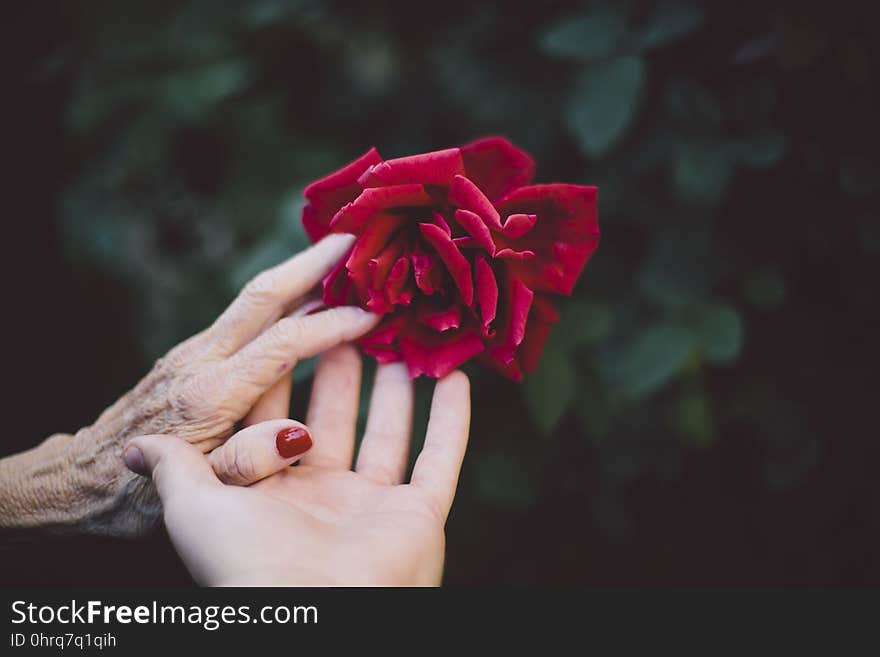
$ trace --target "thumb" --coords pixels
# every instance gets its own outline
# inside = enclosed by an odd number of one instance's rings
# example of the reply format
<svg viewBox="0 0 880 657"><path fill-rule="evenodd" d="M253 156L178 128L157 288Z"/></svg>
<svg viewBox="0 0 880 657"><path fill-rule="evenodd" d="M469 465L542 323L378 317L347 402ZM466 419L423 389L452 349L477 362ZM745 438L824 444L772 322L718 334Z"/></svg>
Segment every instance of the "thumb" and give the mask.
<svg viewBox="0 0 880 657"><path fill-rule="evenodd" d="M306 426L293 420L284 419L267 421L252 425L238 432L223 444L208 454L207 460L219 479L226 484L245 486L252 484L290 466L310 449L313 443L311 436Z"/></svg>
<svg viewBox="0 0 880 657"><path fill-rule="evenodd" d="M133 438L126 447L123 456L125 464L130 470L142 476L151 477L163 501L173 494L189 493L196 485L219 485L219 481L204 456L197 448L185 441L173 436L165 435L149 435Z"/></svg>

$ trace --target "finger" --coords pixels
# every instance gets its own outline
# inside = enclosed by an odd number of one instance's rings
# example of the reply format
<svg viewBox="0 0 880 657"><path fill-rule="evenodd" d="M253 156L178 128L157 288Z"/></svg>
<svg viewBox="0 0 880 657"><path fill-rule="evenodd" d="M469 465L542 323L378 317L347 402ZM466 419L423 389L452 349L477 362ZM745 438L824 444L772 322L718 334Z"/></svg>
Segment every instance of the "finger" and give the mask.
<svg viewBox="0 0 880 657"><path fill-rule="evenodd" d="M247 486L267 477L289 466L296 461L311 448L313 443L309 430L301 423L287 419L268 421L253 425L238 432L227 441L208 455L208 461L217 477L224 483L234 485Z"/></svg>
<svg viewBox="0 0 880 657"><path fill-rule="evenodd" d="M278 319L299 298L304 296L321 281L340 260L351 246L354 237L346 234L333 234L282 263L260 273L247 284L238 296L217 320L211 330L225 355L233 353L253 339Z"/></svg>
<svg viewBox="0 0 880 657"><path fill-rule="evenodd" d="M281 377L271 388L262 395L243 421L245 427L269 420L289 418L290 412L290 402L292 383L292 376L288 374Z"/></svg>
<svg viewBox="0 0 880 657"><path fill-rule="evenodd" d="M349 470L352 465L358 412L362 365L360 355L352 345L340 345L321 355L317 363L307 417L307 421L316 438L316 445L302 461L303 465Z"/></svg>
<svg viewBox="0 0 880 657"><path fill-rule="evenodd" d="M243 425L247 426L271 419L287 419L290 414L290 402L292 383L292 374L283 376L267 391L262 395L243 421ZM324 305L320 298L303 303L289 315L294 316L303 316L309 314Z"/></svg>
<svg viewBox="0 0 880 657"><path fill-rule="evenodd" d="M288 374L297 360L317 355L339 344L359 338L373 328L380 320L379 316L356 307L344 306L327 309L307 316L293 316L283 318L221 365L224 375L250 386L261 394L282 376Z"/></svg>
<svg viewBox="0 0 880 657"><path fill-rule="evenodd" d="M391 485L401 483L405 477L412 426L414 395L414 387L405 363L381 364L377 369L366 428L357 459L356 471L380 483Z"/></svg>
<svg viewBox="0 0 880 657"><path fill-rule="evenodd" d="M197 485L219 485L219 481L203 455L198 448L174 436L162 435L149 435L135 438L128 443L123 454L125 464L132 471L143 476L151 477L163 502L175 495L187 495Z"/></svg>
<svg viewBox="0 0 880 657"><path fill-rule="evenodd" d="M470 418L470 395L468 378L461 371L456 371L439 380L435 388L424 446L415 464L411 483L421 488L429 495L444 518L448 515L455 493L468 438Z"/></svg>

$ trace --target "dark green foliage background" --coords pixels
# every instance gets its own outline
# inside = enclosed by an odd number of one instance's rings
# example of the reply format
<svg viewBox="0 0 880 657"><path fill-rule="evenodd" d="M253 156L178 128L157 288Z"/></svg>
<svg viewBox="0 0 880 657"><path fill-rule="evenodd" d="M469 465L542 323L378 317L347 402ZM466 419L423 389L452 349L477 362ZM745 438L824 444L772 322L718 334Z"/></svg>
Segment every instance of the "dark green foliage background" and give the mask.
<svg viewBox="0 0 880 657"><path fill-rule="evenodd" d="M33 70L35 80L54 89L61 174L53 207L58 249L75 299L90 299L93 368L81 375L101 379L59 418L82 423L127 387L166 349L211 321L249 276L307 245L299 222L302 186L376 145L385 158L443 148L486 134L504 134L536 156L539 180L599 185L602 242L572 296L560 303L561 317L538 370L520 386L475 368L472 444L449 530L448 583L733 584L878 583L877 434L869 404L877 391L875 324L878 264L877 48L865 13L749 2L714 8L696 1L493 3L350 3L314 1L189 2L75 2L62 12L63 24ZM298 367L294 412L303 413L310 368ZM419 382L421 423L432 383Z"/></svg>

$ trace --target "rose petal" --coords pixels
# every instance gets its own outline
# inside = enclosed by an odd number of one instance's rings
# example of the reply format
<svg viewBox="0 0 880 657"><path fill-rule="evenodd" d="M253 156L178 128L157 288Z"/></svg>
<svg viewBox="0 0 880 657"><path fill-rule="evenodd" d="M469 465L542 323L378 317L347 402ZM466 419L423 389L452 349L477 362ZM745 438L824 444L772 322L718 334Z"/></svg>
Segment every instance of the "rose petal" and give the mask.
<svg viewBox="0 0 880 657"><path fill-rule="evenodd" d="M477 297L479 303L482 320L484 327L488 327L495 319L497 309L498 293L498 287L496 279L490 265L482 255L478 255L475 260L474 267L474 277L476 285Z"/></svg>
<svg viewBox="0 0 880 657"><path fill-rule="evenodd" d="M484 248L479 242L472 237L468 236L461 237L457 237L452 240L455 245L460 249L471 249Z"/></svg>
<svg viewBox="0 0 880 657"><path fill-rule="evenodd" d="M400 312L385 317L376 328L362 338L359 342L364 352L375 357L381 363L395 362L402 359L398 348L395 344L401 331L408 321L407 314Z"/></svg>
<svg viewBox="0 0 880 657"><path fill-rule="evenodd" d="M415 207L428 206L434 203L431 196L425 190L422 185L415 184L388 187L365 189L357 198L340 209L330 222L330 232L341 232L358 234L366 223L379 211L402 207Z"/></svg>
<svg viewBox="0 0 880 657"><path fill-rule="evenodd" d="M467 177L477 184L489 199L496 200L516 188L530 183L534 174L535 162L527 153L516 147L504 137L493 136L478 140L461 147L461 152Z"/></svg>
<svg viewBox="0 0 880 657"><path fill-rule="evenodd" d="M454 215L457 222L492 256L495 252L495 245L492 239L491 233L481 217L475 213L464 209L457 209Z"/></svg>
<svg viewBox="0 0 880 657"><path fill-rule="evenodd" d="M377 256L369 260L367 264L368 272L368 295L367 308L376 314L384 314L392 311L392 305L385 292L386 282L391 269L398 259L404 247L404 241L400 239L393 239Z"/></svg>
<svg viewBox="0 0 880 657"><path fill-rule="evenodd" d="M357 180L369 167L383 160L374 147L371 149L357 159L325 177L310 184L304 190L304 196L308 201L303 210L302 221L306 231L312 241L316 242L330 232L329 223L337 211L344 205L354 200L362 192Z"/></svg>
<svg viewBox="0 0 880 657"><path fill-rule="evenodd" d="M532 302L532 306L526 328L525 336L517 353L517 359L523 371L527 373L532 372L538 364L540 356L552 327L558 320L559 316L551 300L546 296L536 294Z"/></svg>
<svg viewBox="0 0 880 657"><path fill-rule="evenodd" d="M391 269L385 281L385 297L392 305L408 305L412 298L411 292L407 300L405 292L410 280L409 275L411 268L409 259L405 256L400 256Z"/></svg>
<svg viewBox="0 0 880 657"><path fill-rule="evenodd" d="M506 237L513 239L521 237L533 228L537 219L537 215L531 214L516 213L508 216L503 225L503 232Z"/></svg>
<svg viewBox="0 0 880 657"><path fill-rule="evenodd" d="M488 198L474 183L464 176L455 176L449 191L449 201L461 208L475 213L480 216L487 225L498 230L502 228L499 213Z"/></svg>
<svg viewBox="0 0 880 657"><path fill-rule="evenodd" d="M416 312L416 319L421 323L439 332L443 332L453 329L458 329L461 324L462 317L460 308L454 304L449 304L445 306L438 306L430 302L430 299L437 297L423 299Z"/></svg>
<svg viewBox="0 0 880 657"><path fill-rule="evenodd" d="M439 260L435 255L419 250L414 250L410 257L412 264L416 283L418 287L424 294L429 295L433 294L442 287L444 275L443 269Z"/></svg>
<svg viewBox="0 0 880 657"><path fill-rule="evenodd" d="M477 358L478 362L491 368L497 371L506 377L514 381L518 382L522 380L522 371L516 359L512 360L508 363L504 363L493 356L487 351L483 351Z"/></svg>
<svg viewBox="0 0 880 657"><path fill-rule="evenodd" d="M516 350L525 337L527 321L534 294L527 286L508 272L503 288L503 296L504 300L500 322L495 322L498 326L496 339L488 350L490 355L505 364L511 362L514 358Z"/></svg>
<svg viewBox="0 0 880 657"><path fill-rule="evenodd" d="M516 240L509 240L504 235L496 236L496 242L500 248L498 256L504 248L534 252L535 257L513 263L515 275L534 291L570 294L582 269L598 244L600 235L597 218L597 189L593 187L559 184L527 186L516 190L496 204L502 214L537 214L537 223L527 234Z"/></svg>
<svg viewBox="0 0 880 657"><path fill-rule="evenodd" d="M324 279L322 284L323 292L323 301L327 306L348 305L354 300L353 289L353 283L349 277L349 273L345 265L351 253L351 248L346 255L342 258L337 263Z"/></svg>
<svg viewBox="0 0 880 657"><path fill-rule="evenodd" d="M359 184L365 188L383 187L413 183L437 185L447 187L452 183L453 177L464 173L464 165L459 148L453 148L423 154L387 160L369 167L358 179Z"/></svg>
<svg viewBox="0 0 880 657"><path fill-rule="evenodd" d="M519 261L526 260L535 257L535 252L530 250L518 251L508 248L504 248L498 250L495 254L495 258Z"/></svg>
<svg viewBox="0 0 880 657"><path fill-rule="evenodd" d="M362 303L366 304L369 298L367 291L369 287L371 271L368 266L368 262L385 247L391 239L395 231L400 227L404 220L401 216L381 213L374 216L372 221L365 227L358 237L346 262L350 278L354 284Z"/></svg>
<svg viewBox="0 0 880 657"><path fill-rule="evenodd" d="M446 234L450 236L453 234L449 225L443 216L443 215L438 212L434 212L433 215L434 223L443 229Z"/></svg>
<svg viewBox="0 0 880 657"><path fill-rule="evenodd" d="M483 342L477 331L472 328L468 330L463 329L441 333L415 324L408 327L400 336L400 351L408 367L411 378L415 378L423 374L432 377L441 378L463 363L480 353L484 348Z"/></svg>
<svg viewBox="0 0 880 657"><path fill-rule="evenodd" d="M470 306L473 302L474 292L470 266L450 237L439 227L433 224L420 223L419 227L423 236L435 249L458 287L466 306Z"/></svg>

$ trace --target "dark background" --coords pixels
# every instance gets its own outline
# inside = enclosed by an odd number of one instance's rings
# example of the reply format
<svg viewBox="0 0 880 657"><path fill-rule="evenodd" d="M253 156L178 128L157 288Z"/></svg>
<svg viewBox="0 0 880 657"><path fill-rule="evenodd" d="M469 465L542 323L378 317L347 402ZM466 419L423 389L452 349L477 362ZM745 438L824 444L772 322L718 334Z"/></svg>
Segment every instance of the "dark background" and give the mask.
<svg viewBox="0 0 880 657"><path fill-rule="evenodd" d="M475 369L473 437L448 531L447 584L730 585L859 585L880 583L880 464L876 423L880 252L877 43L869 9L841 2L814 5L743 1L708 9L698 2L515 3L274 1L190 2L36 2L4 17L4 231L5 426L0 454L29 448L51 433L87 425L172 345L210 322L251 274L306 245L298 219L302 186L375 145L385 158L447 147L486 134L505 134L537 157L538 180L600 185L601 244L569 301L538 371L521 386ZM143 541L72 540L4 542L0 582L10 584L174 585L190 582L163 535ZM299 367L295 400L308 395L308 367ZM419 381L421 413L432 383Z"/></svg>

